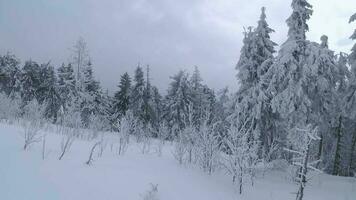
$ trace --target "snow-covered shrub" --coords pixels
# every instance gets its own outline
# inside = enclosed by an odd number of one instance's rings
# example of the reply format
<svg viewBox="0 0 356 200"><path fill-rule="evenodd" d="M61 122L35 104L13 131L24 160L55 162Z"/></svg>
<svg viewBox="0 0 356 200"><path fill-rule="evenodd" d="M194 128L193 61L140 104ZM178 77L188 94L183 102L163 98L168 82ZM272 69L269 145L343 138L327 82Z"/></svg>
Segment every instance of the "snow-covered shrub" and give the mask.
<svg viewBox="0 0 356 200"><path fill-rule="evenodd" d="M174 157L179 163L179 164L183 164L185 155L186 155L186 145L184 141L184 137L183 136L182 131L178 131L178 134L175 140L174 144L174 148L172 153Z"/></svg>
<svg viewBox="0 0 356 200"><path fill-rule="evenodd" d="M252 185L254 180L256 167L258 162L257 150L256 146L258 145L249 140L249 136L248 131L250 129L243 128L239 128L233 125L232 124L228 131L226 137L223 142L226 154L223 157L223 165L227 171L232 177L233 182L238 181L239 193L241 194L243 190L243 186L246 176L250 178Z"/></svg>
<svg viewBox="0 0 356 200"><path fill-rule="evenodd" d="M158 184L152 184L151 182L150 187L151 188L147 191L146 192L142 197L143 200L159 200L158 191Z"/></svg>
<svg viewBox="0 0 356 200"><path fill-rule="evenodd" d="M150 125L148 126L144 129L143 129L140 131L142 136L141 137L141 150L142 154L145 154L150 152L152 139L151 140L152 132L152 128Z"/></svg>
<svg viewBox="0 0 356 200"><path fill-rule="evenodd" d="M200 165L203 169L205 171L209 173L210 174L212 173L219 162L220 146L220 141L218 137L219 135L214 131L214 127L211 125L209 125L206 120L201 126L199 131L198 132L196 142L197 147L198 159Z"/></svg>
<svg viewBox="0 0 356 200"><path fill-rule="evenodd" d="M23 108L23 114L21 124L23 129L24 145L23 149L25 150L32 144L41 141L41 136L39 132L43 126L45 121L43 115L45 109L46 108L42 106L35 100L34 100L30 102Z"/></svg>
<svg viewBox="0 0 356 200"><path fill-rule="evenodd" d="M130 133L132 129L133 124L130 118L125 116L123 117L122 117L118 124L118 129L119 133L118 135L119 141L119 145L117 151L118 155L121 155L125 153L128 147L130 140Z"/></svg>
<svg viewBox="0 0 356 200"><path fill-rule="evenodd" d="M157 152L160 157L162 154L162 150L166 140L168 140L169 136L169 131L168 127L165 123L161 123L159 126L157 133L157 137L159 141L158 140L157 147Z"/></svg>

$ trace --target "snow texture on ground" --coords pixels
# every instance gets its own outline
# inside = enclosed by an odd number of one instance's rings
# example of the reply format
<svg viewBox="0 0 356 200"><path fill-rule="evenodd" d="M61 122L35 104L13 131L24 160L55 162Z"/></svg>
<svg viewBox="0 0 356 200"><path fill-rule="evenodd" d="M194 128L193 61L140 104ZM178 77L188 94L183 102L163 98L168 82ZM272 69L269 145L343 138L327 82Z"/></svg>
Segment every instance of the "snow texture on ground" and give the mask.
<svg viewBox="0 0 356 200"><path fill-rule="evenodd" d="M132 138L127 152L123 155L116 155L115 139L110 138L102 157L98 157L97 152L92 166L85 165L94 141L76 139L71 149L60 162L58 159L62 135L55 134L55 128L48 128L46 140L46 159L42 161L42 143L36 143L27 151L22 151L23 141L21 136L22 132L20 126L0 123L0 199L5 200L76 200L80 199L91 200L138 200L143 199L143 195L150 187L150 183L158 184L158 197L162 200L280 200L295 199L295 193L297 186L291 182L287 173L274 171L264 175L260 174L253 187L247 182L243 195L238 195L236 188L231 182L231 178L222 172L217 172L210 176L195 166L189 165L179 165L172 155L172 146L168 141L163 150L163 155L159 157L156 151L156 143L151 143L150 153L142 154L141 146ZM307 187L304 200L356 200L356 178L335 177L319 174L314 177Z"/></svg>

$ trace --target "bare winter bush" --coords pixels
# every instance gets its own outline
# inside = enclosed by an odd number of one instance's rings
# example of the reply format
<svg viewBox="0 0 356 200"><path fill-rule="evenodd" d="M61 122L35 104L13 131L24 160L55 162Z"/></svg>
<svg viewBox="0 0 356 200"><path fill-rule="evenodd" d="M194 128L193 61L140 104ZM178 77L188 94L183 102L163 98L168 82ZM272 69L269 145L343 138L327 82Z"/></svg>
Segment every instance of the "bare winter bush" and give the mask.
<svg viewBox="0 0 356 200"><path fill-rule="evenodd" d="M162 150L166 140L168 140L169 136L169 130L165 123L161 123L159 126L157 133L158 142L157 145L157 152L160 157L162 154Z"/></svg>
<svg viewBox="0 0 356 200"><path fill-rule="evenodd" d="M150 190L147 191L143 196L143 200L159 200L158 193L158 184L152 184L151 182L150 186Z"/></svg>
<svg viewBox="0 0 356 200"><path fill-rule="evenodd" d="M186 154L186 145L185 145L183 136L182 131L179 131L174 143L174 149L172 153L175 159L182 165L184 162L184 158Z"/></svg>
<svg viewBox="0 0 356 200"><path fill-rule="evenodd" d="M120 121L118 126L119 128L119 133L118 138L119 136L119 142L117 151L118 155L123 155L126 151L128 147L129 143L130 135L130 131L131 131L133 127L131 126L133 125L129 117L128 119L125 115Z"/></svg>
<svg viewBox="0 0 356 200"><path fill-rule="evenodd" d="M209 125L206 120L200 128L198 132L198 136L196 141L198 150L197 149L198 155L198 159L199 163L202 168L202 169L210 174L213 172L219 161L220 146L219 139L218 135L215 133L213 125Z"/></svg>
<svg viewBox="0 0 356 200"><path fill-rule="evenodd" d="M27 150L30 145L41 141L41 136L39 132L43 126L44 122L43 114L44 112L44 107L39 104L36 100L32 100L34 101L29 102L23 109L24 112L23 117L21 124L23 128L23 133L24 143L23 150Z"/></svg>
<svg viewBox="0 0 356 200"><path fill-rule="evenodd" d="M223 142L226 154L223 157L223 165L227 171L232 177L232 181L235 183L237 178L238 184L239 193L242 194L244 181L246 177L249 177L252 183L255 176L255 171L258 161L258 144L254 142L254 141L250 139L249 129L244 127L238 128L233 125L228 129L227 136Z"/></svg>
<svg viewBox="0 0 356 200"><path fill-rule="evenodd" d="M151 148L151 144L152 140L151 141L152 133L153 131L151 126L150 125L148 126L144 129L143 129L139 132L141 132L141 150L142 154L146 154L149 153Z"/></svg>

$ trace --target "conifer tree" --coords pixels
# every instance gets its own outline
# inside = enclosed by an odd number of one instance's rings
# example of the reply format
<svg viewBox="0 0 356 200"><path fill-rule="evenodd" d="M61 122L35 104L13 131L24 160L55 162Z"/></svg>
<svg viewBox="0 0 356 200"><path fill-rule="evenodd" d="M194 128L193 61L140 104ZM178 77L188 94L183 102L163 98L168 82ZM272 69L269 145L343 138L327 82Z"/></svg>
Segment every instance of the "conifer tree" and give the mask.
<svg viewBox="0 0 356 200"><path fill-rule="evenodd" d="M345 110L348 111L348 116L353 122L356 118L356 44L352 47L350 55L348 56L348 60L349 64L351 67L351 75L349 79L349 85L348 83L347 93L345 97L345 104L346 106ZM355 154L356 146L356 131L353 131L352 135L350 153L348 165L348 169L350 174L356 173L356 152ZM356 21L356 14L352 15L349 21L351 23L355 21ZM352 34L350 38L354 40L356 40L356 28L353 34Z"/></svg>
<svg viewBox="0 0 356 200"><path fill-rule="evenodd" d="M164 117L167 121L167 125L171 128L172 133L171 137L177 136L178 131L184 129L189 120L189 106L191 105L191 101L189 97L189 90L188 75L184 71L180 71L172 77L172 81L168 90L168 93L165 99L165 106Z"/></svg>
<svg viewBox="0 0 356 200"><path fill-rule="evenodd" d="M24 66L22 70L21 81L21 97L24 105L25 105L29 102L37 98L37 92L41 82L40 73L41 75L41 68L39 64L33 61L27 61Z"/></svg>
<svg viewBox="0 0 356 200"><path fill-rule="evenodd" d="M148 65L147 64L146 73L146 80L145 84L146 84L144 91L143 101L142 118L145 125L152 125L152 120L156 117L152 116L155 114L154 113L152 106L153 102L152 101L152 90L150 81L149 70L150 70Z"/></svg>
<svg viewBox="0 0 356 200"><path fill-rule="evenodd" d="M130 99L131 99L130 105L130 109L132 110L134 116L137 118L142 122L143 122L143 112L142 112L144 105L145 87L146 89L144 78L144 74L142 68L139 66L138 66L135 71L134 78L134 84L132 90Z"/></svg>
<svg viewBox="0 0 356 200"><path fill-rule="evenodd" d="M287 41L282 46L275 61L266 74L269 78L268 91L273 97L271 101L271 105L274 112L277 112L284 120L284 126L291 128L298 126L305 127L310 122L311 104L312 102L308 96L307 91L309 84L306 71L308 66L306 60L306 50L308 43L305 35L308 30L307 20L309 19L312 13L311 6L306 0L293 0L292 6L293 11L291 16L286 20L289 28Z"/></svg>
<svg viewBox="0 0 356 200"><path fill-rule="evenodd" d="M266 21L265 9L263 6L261 16L257 27L253 32L251 27L245 34L244 45L241 51L241 56L236 68L238 71L238 78L240 82L240 87L237 94L236 114L239 115L234 119L238 119L237 127L247 126L248 128L247 134L250 134L250 140L254 140L256 145L263 145L263 152L265 153L272 144L273 138L273 131L274 119L271 115L271 110L268 96L265 87L266 78L263 77L268 70L273 59L274 47L276 44L270 39L270 35L274 30L269 27Z"/></svg>
<svg viewBox="0 0 356 200"><path fill-rule="evenodd" d="M12 98L19 92L20 88L20 83L21 71L19 67L20 62L18 58L14 57L16 56L8 53L6 55L2 56L0 56L0 92L4 92L4 93Z"/></svg>
<svg viewBox="0 0 356 200"><path fill-rule="evenodd" d="M130 97L131 83L131 79L128 73L124 73L121 77L120 82L118 86L119 87L119 91L116 92L114 96L114 114L116 119L120 118L126 115L127 110L128 111L130 104Z"/></svg>
<svg viewBox="0 0 356 200"><path fill-rule="evenodd" d="M58 84L57 82L58 88L58 92L61 99L61 107L65 110L63 111L67 112L68 108L74 106L75 103L77 103L78 93L76 86L76 81L74 71L72 64L65 65L64 62L61 67L59 67L57 72L58 76Z"/></svg>

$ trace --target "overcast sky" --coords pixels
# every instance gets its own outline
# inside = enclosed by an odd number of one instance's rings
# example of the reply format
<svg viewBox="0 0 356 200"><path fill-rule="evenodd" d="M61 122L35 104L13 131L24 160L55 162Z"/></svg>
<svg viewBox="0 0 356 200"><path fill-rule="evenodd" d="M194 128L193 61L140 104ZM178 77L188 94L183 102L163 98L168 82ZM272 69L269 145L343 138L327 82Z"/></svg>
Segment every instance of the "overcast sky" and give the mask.
<svg viewBox="0 0 356 200"><path fill-rule="evenodd" d="M219 89L227 85L234 89L237 85L235 68L241 47L243 27L256 26L260 13L260 8L265 5L267 9L268 24L277 31L272 36L273 40L280 44L286 39L287 29L285 21L291 12L290 0L119 0L0 0L0 53L11 52L17 55L22 61L30 59L40 62L50 61L57 67L63 62L69 62L70 50L76 40L81 36L86 40L95 69L96 76L101 81L104 88L115 90L121 73L128 71L131 75L138 62L151 65L152 84L158 85L161 90L165 91L171 75L175 73L180 69L191 71L195 65L199 67L206 83L215 89ZM310 27L309 39L317 42L322 34L329 35L330 47L338 51L349 52L352 42L349 38L355 28L356 24L348 24L349 17L355 12L356 0L308 0L313 5L314 13L309 23Z"/></svg>

